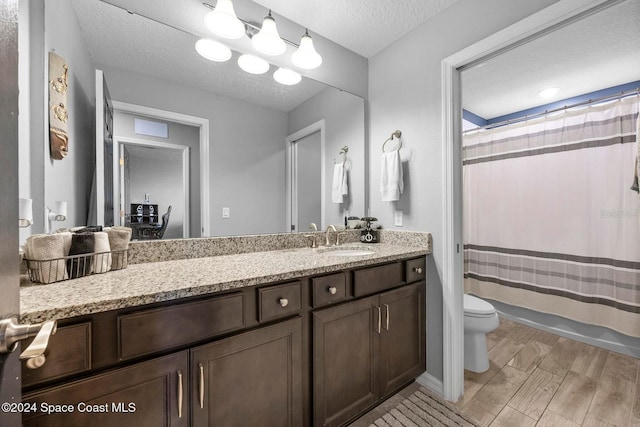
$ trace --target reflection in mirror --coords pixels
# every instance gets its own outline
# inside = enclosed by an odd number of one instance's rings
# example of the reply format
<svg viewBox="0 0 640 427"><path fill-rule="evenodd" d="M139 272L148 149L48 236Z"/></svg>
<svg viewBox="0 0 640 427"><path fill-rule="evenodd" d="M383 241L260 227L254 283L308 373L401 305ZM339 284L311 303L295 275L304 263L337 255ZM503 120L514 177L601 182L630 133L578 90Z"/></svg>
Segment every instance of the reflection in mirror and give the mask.
<svg viewBox="0 0 640 427"><path fill-rule="evenodd" d="M345 215L364 215L364 102L362 98L306 78L299 85L285 86L274 82L272 75L277 67L271 66L270 71L262 76L249 75L237 67L238 52L226 63L211 62L198 55L193 45L200 37L98 0L70 0L55 8L43 6L46 32L42 34L31 33L32 39L43 38L46 50L54 50L70 64L70 134L70 153L68 159L54 162L45 157L44 200L69 200L70 217L62 226L86 224L91 199L99 199L86 187L79 194L67 194L76 182L91 183L94 173L91 166L69 173L70 166L90 163L94 153L87 141L96 139L87 125L94 121L87 112L93 110L93 94L95 90L94 69L103 70L113 104L140 106L200 119L208 124L206 152L201 152L195 157L191 144L178 141L169 144L189 145L191 174L204 164L209 168L209 178L204 183L194 176L190 176L191 194L189 237L287 232L286 137L319 120L326 121L324 158L312 157L311 163L299 166L305 169L317 169L324 178L326 221L342 225ZM333 204L330 198L333 160L343 145L350 147L349 203ZM165 138L131 134L120 126L120 118L127 114L115 110L113 139L168 143ZM114 222L131 216L131 204L119 193L114 195ZM172 136L171 121L141 114L145 119L167 123ZM119 186L120 172L117 168L114 173L115 187ZM166 201L157 210L164 211L168 205L181 202ZM193 197L194 188L200 190L200 197ZM193 216L208 211L207 218ZM65 181L67 176L75 176L72 183ZM201 199L204 206L193 205ZM326 60L322 67L332 67Z"/></svg>

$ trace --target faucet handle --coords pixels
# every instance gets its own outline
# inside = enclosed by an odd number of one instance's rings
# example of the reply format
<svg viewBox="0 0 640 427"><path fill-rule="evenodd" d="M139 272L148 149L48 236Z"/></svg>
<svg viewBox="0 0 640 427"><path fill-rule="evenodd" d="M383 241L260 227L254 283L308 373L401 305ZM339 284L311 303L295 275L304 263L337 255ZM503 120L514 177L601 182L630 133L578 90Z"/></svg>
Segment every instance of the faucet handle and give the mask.
<svg viewBox="0 0 640 427"><path fill-rule="evenodd" d="M316 248L318 247L317 240L317 236L315 235L308 234L303 236L306 238L310 238L311 240L311 248Z"/></svg>

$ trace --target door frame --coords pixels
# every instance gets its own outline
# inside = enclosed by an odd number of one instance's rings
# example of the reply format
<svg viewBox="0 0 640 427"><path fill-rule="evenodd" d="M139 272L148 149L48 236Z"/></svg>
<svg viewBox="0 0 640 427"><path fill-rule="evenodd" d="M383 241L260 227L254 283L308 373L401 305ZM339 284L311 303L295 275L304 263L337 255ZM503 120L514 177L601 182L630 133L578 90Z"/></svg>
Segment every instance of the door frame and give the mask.
<svg viewBox="0 0 640 427"><path fill-rule="evenodd" d="M0 3L0 14L2 21L0 32L0 68L3 78L0 87L1 102L0 103L0 130L2 137L3 154L0 158L0 193L4 199L0 211L0 282L2 286L2 296L0 300L0 319L15 317L20 319L19 256L18 251L19 235L18 220L19 174L19 67L18 40L19 24L17 0L8 0ZM0 401L10 403L19 403L21 399L21 367L18 358L19 352L0 354ZM20 411L0 411L0 425L20 425L21 419Z"/></svg>
<svg viewBox="0 0 640 427"><path fill-rule="evenodd" d="M307 126L285 137L286 147L286 231L299 232L298 215L297 185L298 177L298 168L295 142L318 131L320 132L321 172L321 224L317 224L322 230L326 222L325 217L326 177L325 131L326 127L324 118ZM293 229L294 225L296 229Z"/></svg>
<svg viewBox="0 0 640 427"><path fill-rule="evenodd" d="M117 212L118 216L113 217L119 225L124 226L123 217L119 215L121 210L126 209L124 202L123 171L119 161L121 154L121 145L131 145L172 150L181 152L182 170L182 184L184 197L183 204L183 238L190 238L190 190L189 179L190 175L189 158L190 147L184 145L142 140L114 135L114 161L117 165L118 170L114 170L114 190L118 196L117 200L120 208ZM161 216L161 211L157 213Z"/></svg>
<svg viewBox="0 0 640 427"><path fill-rule="evenodd" d="M606 8L619 3L624 0L561 0L556 3L466 48L442 60L441 67L442 157L443 169L442 174L443 196L443 250L442 275L443 297L443 393L446 400L457 401L464 394L464 356L463 339L464 333L463 280L462 201L462 94L460 75L461 71L480 64L489 59Z"/></svg>
<svg viewBox="0 0 640 427"><path fill-rule="evenodd" d="M200 237L206 237L211 236L210 221L210 137L209 120L205 118L149 107L113 100L112 102L114 111L118 111L138 115L154 119L160 119L186 125L194 126L199 128L200 185L201 217L201 224ZM114 155L114 169L118 166Z"/></svg>

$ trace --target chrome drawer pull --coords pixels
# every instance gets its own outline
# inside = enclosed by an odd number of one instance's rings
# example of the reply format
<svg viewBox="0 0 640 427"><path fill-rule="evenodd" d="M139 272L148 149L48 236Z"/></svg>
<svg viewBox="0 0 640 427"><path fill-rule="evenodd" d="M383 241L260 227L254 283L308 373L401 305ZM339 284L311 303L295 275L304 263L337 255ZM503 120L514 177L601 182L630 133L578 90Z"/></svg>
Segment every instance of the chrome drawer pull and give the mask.
<svg viewBox="0 0 640 427"><path fill-rule="evenodd" d="M203 409L204 407L204 368L201 362L199 365L200 378L199 387L199 400L200 408Z"/></svg>
<svg viewBox="0 0 640 427"><path fill-rule="evenodd" d="M414 272L416 272L418 274L422 274L423 270L421 267L414 267Z"/></svg>
<svg viewBox="0 0 640 427"><path fill-rule="evenodd" d="M178 381L178 398L177 396L178 402L178 418L182 418L183 395L183 378L182 373L181 371L177 371Z"/></svg>
<svg viewBox="0 0 640 427"><path fill-rule="evenodd" d="M287 307L289 303L288 299L284 298L280 298L278 301L278 302L282 308Z"/></svg>
<svg viewBox="0 0 640 427"><path fill-rule="evenodd" d="M377 331L377 333L381 334L381 308L379 305L377 308L378 314Z"/></svg>
<svg viewBox="0 0 640 427"><path fill-rule="evenodd" d="M332 295L335 295L337 292L337 288L333 286L327 288L328 292Z"/></svg>

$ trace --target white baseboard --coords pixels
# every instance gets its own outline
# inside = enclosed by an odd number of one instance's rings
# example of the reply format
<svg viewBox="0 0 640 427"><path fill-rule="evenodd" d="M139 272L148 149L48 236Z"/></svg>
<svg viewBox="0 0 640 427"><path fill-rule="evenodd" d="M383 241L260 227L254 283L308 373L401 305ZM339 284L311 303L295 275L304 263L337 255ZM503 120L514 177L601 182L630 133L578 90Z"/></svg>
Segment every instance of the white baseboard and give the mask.
<svg viewBox="0 0 640 427"><path fill-rule="evenodd" d="M430 374L426 372L419 376L416 380L419 384L425 387L431 391L442 397L444 394L444 389L443 382Z"/></svg>

